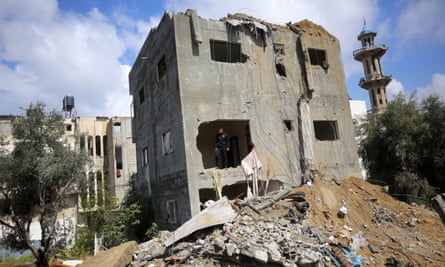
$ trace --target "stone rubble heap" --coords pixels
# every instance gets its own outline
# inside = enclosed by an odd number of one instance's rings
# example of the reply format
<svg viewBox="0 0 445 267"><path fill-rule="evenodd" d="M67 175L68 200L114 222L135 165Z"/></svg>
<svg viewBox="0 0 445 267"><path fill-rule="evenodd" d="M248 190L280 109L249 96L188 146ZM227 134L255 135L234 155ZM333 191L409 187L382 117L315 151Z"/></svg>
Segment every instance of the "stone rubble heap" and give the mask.
<svg viewBox="0 0 445 267"><path fill-rule="evenodd" d="M139 249L135 254L131 266L135 267L150 266L156 266L156 258L163 257L164 261L191 266L199 259L208 258L225 260L243 266L248 262L255 262L261 265L272 264L280 266L325 266L333 259L327 243L323 244L319 238L311 231L310 227L304 225L305 212L308 207L308 203L304 201L304 194L288 195L288 191L279 193L272 196L258 198L248 201L234 201L233 207L239 214L233 222L229 222L218 226L196 232L168 248L164 247L164 241L173 234L169 232L162 232L159 237L139 245Z"/></svg>

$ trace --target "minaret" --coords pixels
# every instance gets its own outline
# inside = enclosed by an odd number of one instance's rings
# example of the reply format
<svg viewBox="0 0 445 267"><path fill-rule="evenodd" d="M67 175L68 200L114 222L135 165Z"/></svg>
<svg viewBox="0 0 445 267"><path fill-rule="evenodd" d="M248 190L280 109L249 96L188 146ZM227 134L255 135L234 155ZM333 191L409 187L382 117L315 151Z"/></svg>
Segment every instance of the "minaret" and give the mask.
<svg viewBox="0 0 445 267"><path fill-rule="evenodd" d="M374 39L377 33L370 30L366 25L366 21L364 21L364 26L357 38L362 43L362 48L358 49L353 52L354 59L362 62L365 74L365 77L360 79L359 86L366 90L368 90L371 104L372 112L381 112L385 109L387 104L386 91L386 86L392 79L392 77L384 75L380 60L380 59L386 52L388 48L384 45L378 46L374 44Z"/></svg>

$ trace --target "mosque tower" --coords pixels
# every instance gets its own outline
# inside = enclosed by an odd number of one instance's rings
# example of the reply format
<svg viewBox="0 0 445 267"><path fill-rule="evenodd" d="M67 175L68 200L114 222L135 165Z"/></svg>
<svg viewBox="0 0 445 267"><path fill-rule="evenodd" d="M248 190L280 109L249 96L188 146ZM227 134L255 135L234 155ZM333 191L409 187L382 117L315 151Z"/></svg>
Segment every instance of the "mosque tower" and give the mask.
<svg viewBox="0 0 445 267"><path fill-rule="evenodd" d="M372 113L381 112L387 107L386 86L393 78L389 75L384 75L380 59L387 51L387 47L385 45L375 46L374 39L377 33L370 30L366 25L366 21L364 21L364 26L357 38L360 42L361 40L362 47L353 52L354 59L362 62L365 74L365 77L360 79L359 86L368 91L371 105Z"/></svg>

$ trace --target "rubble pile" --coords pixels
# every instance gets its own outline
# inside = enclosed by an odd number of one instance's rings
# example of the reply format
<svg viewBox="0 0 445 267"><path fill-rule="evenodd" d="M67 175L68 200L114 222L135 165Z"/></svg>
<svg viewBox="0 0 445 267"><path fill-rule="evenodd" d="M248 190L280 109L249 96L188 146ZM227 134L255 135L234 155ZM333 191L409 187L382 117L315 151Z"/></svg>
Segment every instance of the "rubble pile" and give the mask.
<svg viewBox="0 0 445 267"><path fill-rule="evenodd" d="M139 245L130 267L178 265L179 266L443 266L445 262L445 228L437 214L420 206L407 204L394 200L378 186L371 185L359 179L352 178L345 180L324 180L318 177L313 183L291 190L284 190L247 200L236 199L231 201L224 199L214 203L173 232L161 231L158 237ZM235 214L228 214L227 210L221 213L217 211L229 208ZM211 206L219 208L212 210Z"/></svg>

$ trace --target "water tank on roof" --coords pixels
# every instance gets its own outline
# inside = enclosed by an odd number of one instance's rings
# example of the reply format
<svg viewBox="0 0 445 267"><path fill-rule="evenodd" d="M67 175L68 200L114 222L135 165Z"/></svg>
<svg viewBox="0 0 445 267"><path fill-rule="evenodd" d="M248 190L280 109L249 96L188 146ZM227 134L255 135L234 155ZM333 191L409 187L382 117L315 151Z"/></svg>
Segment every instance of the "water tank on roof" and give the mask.
<svg viewBox="0 0 445 267"><path fill-rule="evenodd" d="M63 99L63 111L67 112L71 112L74 107L74 96L65 96Z"/></svg>

